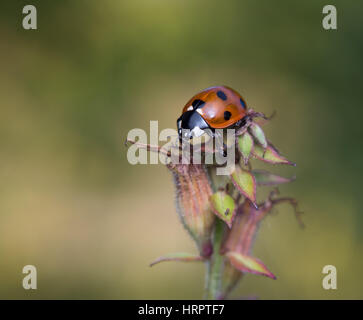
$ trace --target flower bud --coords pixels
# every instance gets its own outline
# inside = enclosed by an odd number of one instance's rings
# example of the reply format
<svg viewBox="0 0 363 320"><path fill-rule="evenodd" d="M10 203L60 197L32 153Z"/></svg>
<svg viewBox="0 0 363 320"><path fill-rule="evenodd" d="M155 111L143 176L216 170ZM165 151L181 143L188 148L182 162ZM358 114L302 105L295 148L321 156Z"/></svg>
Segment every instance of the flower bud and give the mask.
<svg viewBox="0 0 363 320"><path fill-rule="evenodd" d="M196 242L202 256L207 257L211 255L212 251L211 235L213 230L213 225L215 220L215 216L211 209L210 202L210 198L213 193L207 171L203 165L193 164L173 164L168 166L173 174L176 191L176 203L177 211L184 226Z"/></svg>
<svg viewBox="0 0 363 320"><path fill-rule="evenodd" d="M282 198L272 199L273 191L267 201L260 205L257 210L251 201L247 199L237 208L237 212L233 224L226 237L221 249L221 253L226 257L224 277L225 281L224 290L224 296L234 287L239 280L242 274L246 272L266 276L273 279L276 279L275 275L259 260L251 256L252 249L256 233L261 222L264 218L273 208L277 204L285 202L289 203L294 206L296 216L298 216L297 205L296 201L291 198Z"/></svg>
<svg viewBox="0 0 363 320"><path fill-rule="evenodd" d="M245 165L247 165L249 160L249 158L254 146L254 142L252 136L247 132L246 132L237 138L238 146L238 150L239 150L241 154Z"/></svg>
<svg viewBox="0 0 363 320"><path fill-rule="evenodd" d="M253 156L258 159L264 162L272 164L284 164L289 165L296 166L296 164L290 161L281 155L280 154L278 150L270 143L269 143L265 150L261 146L255 145L255 146L252 152Z"/></svg>
<svg viewBox="0 0 363 320"><path fill-rule="evenodd" d="M229 228L231 228L233 220L235 213L235 203L234 199L223 190L219 190L221 191L218 191L212 195L210 201L213 212L222 220L226 222Z"/></svg>
<svg viewBox="0 0 363 320"><path fill-rule="evenodd" d="M249 128L251 133L260 145L265 149L267 148L267 141L264 133L261 127L254 122L252 122Z"/></svg>
<svg viewBox="0 0 363 320"><path fill-rule="evenodd" d="M239 192L247 198L253 203L255 207L257 207L256 202L255 204L256 198L256 181L254 176L250 171L243 169L239 166L236 165L235 170L230 176L232 181L232 182Z"/></svg>

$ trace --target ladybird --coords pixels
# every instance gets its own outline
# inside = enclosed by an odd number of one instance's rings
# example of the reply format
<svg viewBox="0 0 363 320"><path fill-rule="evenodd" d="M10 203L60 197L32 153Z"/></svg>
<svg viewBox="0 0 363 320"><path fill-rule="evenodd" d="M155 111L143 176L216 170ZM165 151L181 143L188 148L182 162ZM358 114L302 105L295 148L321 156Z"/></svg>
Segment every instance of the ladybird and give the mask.
<svg viewBox="0 0 363 320"><path fill-rule="evenodd" d="M177 121L178 132L180 137L182 138L182 129L189 129L184 133L186 137L192 138L193 136L197 137L203 134L205 129L210 129L213 133L215 129L236 128L243 126L246 121L247 113L247 105L245 101L237 91L225 86L216 86L205 89L194 96L189 100L182 110L182 114Z"/></svg>

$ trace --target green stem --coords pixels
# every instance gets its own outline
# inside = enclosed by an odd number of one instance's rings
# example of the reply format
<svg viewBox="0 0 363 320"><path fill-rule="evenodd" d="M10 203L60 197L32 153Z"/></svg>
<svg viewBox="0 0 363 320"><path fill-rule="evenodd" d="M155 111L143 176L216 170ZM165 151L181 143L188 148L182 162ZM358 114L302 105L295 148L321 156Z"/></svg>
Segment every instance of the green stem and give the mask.
<svg viewBox="0 0 363 320"><path fill-rule="evenodd" d="M207 263L207 277L206 282L207 280L206 291L206 299L219 299L221 292L222 282L223 262L223 258L220 254L220 250L223 238L224 224L222 220L216 219L213 241L213 254L210 259Z"/></svg>

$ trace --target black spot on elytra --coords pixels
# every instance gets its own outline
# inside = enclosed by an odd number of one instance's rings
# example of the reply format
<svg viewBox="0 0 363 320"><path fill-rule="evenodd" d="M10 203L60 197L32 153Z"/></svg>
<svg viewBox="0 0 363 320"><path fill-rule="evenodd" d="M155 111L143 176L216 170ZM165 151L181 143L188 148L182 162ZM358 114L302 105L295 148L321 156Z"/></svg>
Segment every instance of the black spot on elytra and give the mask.
<svg viewBox="0 0 363 320"><path fill-rule="evenodd" d="M231 112L227 111L225 111L224 114L224 118L225 120L229 120L231 117Z"/></svg>
<svg viewBox="0 0 363 320"><path fill-rule="evenodd" d="M227 97L226 94L222 91L218 91L217 94L217 96L221 99L225 101L226 99L227 101Z"/></svg>
<svg viewBox="0 0 363 320"><path fill-rule="evenodd" d="M192 104L194 110L198 108L201 108L205 103L203 100L197 99L193 101Z"/></svg>
<svg viewBox="0 0 363 320"><path fill-rule="evenodd" d="M240 102L243 108L246 109L246 107L245 102L241 99L243 98L240 98Z"/></svg>

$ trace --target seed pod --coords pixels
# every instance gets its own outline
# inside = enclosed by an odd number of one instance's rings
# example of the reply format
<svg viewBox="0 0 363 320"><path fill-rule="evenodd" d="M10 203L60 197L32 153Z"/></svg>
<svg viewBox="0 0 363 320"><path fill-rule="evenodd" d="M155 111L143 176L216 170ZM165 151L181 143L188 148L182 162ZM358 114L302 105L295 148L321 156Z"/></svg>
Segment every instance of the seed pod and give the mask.
<svg viewBox="0 0 363 320"><path fill-rule="evenodd" d="M238 148L242 155L243 161L244 159L244 164L247 165L250 155L254 145L253 139L251 135L247 132L244 133L244 134L239 137L238 138Z"/></svg>
<svg viewBox="0 0 363 320"><path fill-rule="evenodd" d="M234 216L235 216L235 202L233 198L224 191L218 191L211 196L211 206L214 213L222 220L226 222L229 227L230 228L231 228Z"/></svg>
<svg viewBox="0 0 363 320"><path fill-rule="evenodd" d="M252 121L249 128L251 133L262 147L265 149L267 148L267 141L264 133L261 127L255 123L253 122Z"/></svg>
<svg viewBox="0 0 363 320"><path fill-rule="evenodd" d="M207 172L203 165L191 164L174 164L169 166L173 174L176 191L176 205L178 213L182 223L195 241L200 251L200 255L204 257L210 256L212 252L211 236L215 219L215 216L212 211L210 205L210 198L212 194L212 190Z"/></svg>
<svg viewBox="0 0 363 320"><path fill-rule="evenodd" d="M259 260L251 256L255 236L261 222L272 209L276 205L282 203L288 203L292 205L295 210L295 214L300 224L302 222L299 218L301 213L297 209L297 203L295 199L291 198L279 198L273 199L272 196L277 192L272 192L267 200L256 209L252 203L247 199L237 208L237 212L231 230L229 230L226 236L220 252L226 257L224 278L225 283L224 290L224 297L233 288L240 279L240 276L235 272L231 268L241 273L251 273L266 276L273 279L276 279L275 275Z"/></svg>
<svg viewBox="0 0 363 320"><path fill-rule="evenodd" d="M246 255L242 254L238 252L234 252L230 251L232 252L227 252L226 255L228 258L231 264L238 270L244 273L247 272L259 275L262 275L273 279L276 280L276 276L270 271L268 269L259 259Z"/></svg>
<svg viewBox="0 0 363 320"><path fill-rule="evenodd" d="M227 235L221 249L221 253L226 256L224 278L225 283L224 290L224 297L233 289L240 279L243 274L247 272L251 273L260 274L274 278L274 276L267 268L263 268L264 265L259 261L251 256L253 242L260 222L268 212L263 206L257 211L250 201L247 198L244 203L239 206L231 229Z"/></svg>
<svg viewBox="0 0 363 320"><path fill-rule="evenodd" d="M222 251L225 252L231 251L232 252L238 252L245 255L250 255L253 243L254 235L257 231L260 223L262 220L272 208L273 204L269 202L264 204L257 210L252 203L247 198L244 203L239 206L232 228L229 233L227 238L223 245Z"/></svg>
<svg viewBox="0 0 363 320"><path fill-rule="evenodd" d="M260 146L256 145L252 153L254 157L255 157L260 160L271 164L285 164L295 166L297 165L284 157L280 155L277 149L270 144L269 144L265 150Z"/></svg>
<svg viewBox="0 0 363 320"><path fill-rule="evenodd" d="M256 183L255 178L251 172L243 169L238 166L236 166L235 170L231 175L231 179L236 188L240 191L239 192L252 201L252 202L257 208L256 201Z"/></svg>

